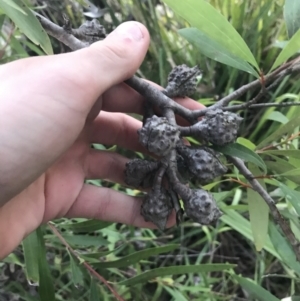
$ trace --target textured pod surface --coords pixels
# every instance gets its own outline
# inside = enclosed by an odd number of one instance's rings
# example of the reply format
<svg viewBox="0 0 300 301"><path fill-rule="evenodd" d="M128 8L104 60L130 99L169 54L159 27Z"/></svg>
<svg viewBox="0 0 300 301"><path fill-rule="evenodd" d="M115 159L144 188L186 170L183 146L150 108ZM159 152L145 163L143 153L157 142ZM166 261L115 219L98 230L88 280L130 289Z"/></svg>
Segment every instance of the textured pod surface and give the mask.
<svg viewBox="0 0 300 301"><path fill-rule="evenodd" d="M142 204L141 209L141 215L144 217L145 221L150 221L156 225L160 230L164 230L166 226L169 217L171 213L173 208L171 200L169 195L164 188L160 191L156 191L152 190L145 198Z"/></svg>
<svg viewBox="0 0 300 301"><path fill-rule="evenodd" d="M125 183L130 186L137 188L147 188L152 186L153 184L154 179L155 175L155 171L158 167L158 163L156 162L139 159L134 159L126 163L125 174Z"/></svg>
<svg viewBox="0 0 300 301"><path fill-rule="evenodd" d="M186 182L191 180L192 178L192 176L189 170L186 159L180 154L177 151L177 157L176 155L177 160L177 164L178 176L182 182L186 183Z"/></svg>
<svg viewBox="0 0 300 301"><path fill-rule="evenodd" d="M208 111L202 120L196 124L196 131L192 134L198 138L202 138L216 145L224 145L235 142L237 137L240 124L243 119L241 117L234 113L218 109L216 110Z"/></svg>
<svg viewBox="0 0 300 301"><path fill-rule="evenodd" d="M179 169L179 172L184 172L185 179L186 177L187 171L190 175L190 179L191 178L197 179L201 185L205 185L212 182L213 179L226 173L228 168L221 163L219 158L219 154L212 150L206 147L190 148L192 147L183 146L178 148L178 151L184 160L184 163L187 167L184 171L183 168Z"/></svg>
<svg viewBox="0 0 300 301"><path fill-rule="evenodd" d="M168 77L168 83L165 92L169 97L183 97L192 95L196 91L197 83L197 77L202 74L201 70L196 66L192 68L189 67L185 65L180 65L175 67L170 73Z"/></svg>
<svg viewBox="0 0 300 301"><path fill-rule="evenodd" d="M168 122L167 118L163 117L158 117L154 115L150 118L147 119L143 127L138 131L139 139L140 143L145 147L151 152L159 156L163 156L167 155L170 151L176 147L176 145L180 138L180 132L177 128L170 124Z"/></svg>
<svg viewBox="0 0 300 301"><path fill-rule="evenodd" d="M193 189L189 199L184 199L184 206L187 216L193 220L193 221L204 225L208 225L213 223L219 219L222 214L217 205L215 200L211 194L206 191L202 189Z"/></svg>

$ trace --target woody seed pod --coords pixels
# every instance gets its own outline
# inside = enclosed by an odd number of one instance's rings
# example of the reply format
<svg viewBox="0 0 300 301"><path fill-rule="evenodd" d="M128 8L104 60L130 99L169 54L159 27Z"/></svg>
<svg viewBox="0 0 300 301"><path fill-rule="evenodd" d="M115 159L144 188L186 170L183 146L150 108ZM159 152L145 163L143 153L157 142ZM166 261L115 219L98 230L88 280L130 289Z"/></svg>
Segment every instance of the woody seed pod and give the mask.
<svg viewBox="0 0 300 301"><path fill-rule="evenodd" d="M147 188L152 186L155 175L154 171L158 168L158 163L153 161L149 161L140 159L134 159L126 163L125 174L125 182L126 184L135 188Z"/></svg>
<svg viewBox="0 0 300 301"><path fill-rule="evenodd" d="M180 131L174 126L168 123L167 118L163 117L158 117L155 115L147 119L143 127L138 131L139 139L140 143L145 147L151 152L159 156L166 156L171 150L175 148L177 143L179 140Z"/></svg>
<svg viewBox="0 0 300 301"><path fill-rule="evenodd" d="M237 139L238 131L242 118L234 113L218 109L216 110L212 110L207 112L201 121L194 125L192 135L197 138L201 138L212 143L216 145L224 145L232 143Z"/></svg>
<svg viewBox="0 0 300 301"><path fill-rule="evenodd" d="M175 67L170 73L168 77L168 83L164 93L170 97L183 97L192 95L196 91L197 81L197 77L202 74L201 70L197 66L190 68L184 64L185 65L180 65Z"/></svg>
<svg viewBox="0 0 300 301"><path fill-rule="evenodd" d="M199 223L203 225L208 225L213 223L218 220L222 214L217 206L216 202L211 194L206 191L202 189L192 189L188 199L183 199L185 211L188 217L192 219L195 222Z"/></svg>
<svg viewBox="0 0 300 301"><path fill-rule="evenodd" d="M141 215L144 217L145 221L150 221L154 223L160 230L164 230L166 226L169 217L171 213L173 208L171 200L165 189L161 188L161 190L157 191L153 189L151 191L145 198L142 204L141 209Z"/></svg>
<svg viewBox="0 0 300 301"><path fill-rule="evenodd" d="M193 148L185 146L181 146L177 148L180 155L182 156L187 167L187 171L185 173L188 171L190 175L190 178L194 178L194 179L199 181L199 184L204 185L211 183L213 179L217 177L222 175L227 172L227 168L221 163L219 158L219 154L210 148L204 147Z"/></svg>

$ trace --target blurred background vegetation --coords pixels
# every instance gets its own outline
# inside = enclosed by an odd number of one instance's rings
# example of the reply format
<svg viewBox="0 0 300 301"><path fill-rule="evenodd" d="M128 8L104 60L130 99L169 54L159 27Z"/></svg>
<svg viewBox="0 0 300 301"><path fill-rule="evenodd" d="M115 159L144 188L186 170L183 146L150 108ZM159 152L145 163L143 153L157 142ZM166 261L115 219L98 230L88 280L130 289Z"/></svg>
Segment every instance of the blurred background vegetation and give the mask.
<svg viewBox="0 0 300 301"><path fill-rule="evenodd" d="M266 237L263 249L258 252L253 240L248 210L247 190L233 179L244 181L233 168L225 177L206 187L213 192L224 214L216 226L203 226L187 221L162 233L158 230L138 229L130 226L77 219L72 220L60 219L52 223L61 233L71 247L79 253L81 259L91 264L115 289L126 300L143 300L147 301L172 300L176 301L197 300L206 301L237 300L279 300L299 293L299 263L289 262L290 254L285 242L272 223L269 230L274 234ZM61 0L26 1L34 9L58 24L63 25L62 11L68 16L74 27L79 27L85 19L97 18L109 32L122 22L132 20L140 21L150 30L151 44L145 60L137 74L161 85L166 85L167 75L173 67L180 64L199 65L204 74L194 99L206 105L210 105L220 98L254 79L252 75L221 64L205 57L178 34L177 30L188 25L185 21L173 13L162 1L152 0ZM27 238L20 247L0 264L0 300L51 300L44 297L54 287L56 300L116 300L104 284L91 277L85 268L46 225ZM210 0L209 2L227 18L245 40L255 57L262 71L266 73L270 69L287 37L283 14L284 0ZM239 140L250 147L257 145L281 126L300 113L298 107L275 109L257 109L241 112L244 118ZM0 59L2 64L18 59L43 54L42 50L25 37L2 12L0 16ZM281 102L287 100L299 100L299 75L285 77L274 91L265 98L264 102ZM278 202L282 213L289 219L296 234L300 239L300 228L297 216L278 188L265 181L269 191ZM300 157L288 158L277 157L267 164L269 173L281 173L300 168ZM182 266L192 267L204 263L229 263L237 265L228 271L201 272L181 269ZM135 196L140 192L101 180L89 182L95 185L106 186ZM154 268L159 268L150 280L141 281L137 277L134 285L123 282ZM289 187L297 192L300 181L297 176L293 175L281 180ZM129 157L142 156L114 146L97 145L95 147L119 152ZM295 138L288 141L282 136L283 145L289 145L290 149L298 150L298 127L293 132ZM68 48L51 38L55 53L69 52ZM177 273L165 274L163 268L177 266ZM250 100L259 91L250 91L240 101ZM45 254L47 261L37 263L37 259ZM285 252L277 249L279 243L286 248ZM45 242L45 248L40 246L40 241ZM40 288L36 285L40 279Z"/></svg>

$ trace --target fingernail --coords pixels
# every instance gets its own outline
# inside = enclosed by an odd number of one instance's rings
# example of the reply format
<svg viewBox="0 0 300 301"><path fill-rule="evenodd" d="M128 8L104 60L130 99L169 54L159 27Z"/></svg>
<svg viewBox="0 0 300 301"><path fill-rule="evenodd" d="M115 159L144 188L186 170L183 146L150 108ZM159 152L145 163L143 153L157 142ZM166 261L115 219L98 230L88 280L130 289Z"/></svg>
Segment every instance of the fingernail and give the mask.
<svg viewBox="0 0 300 301"><path fill-rule="evenodd" d="M138 23L139 22L130 21L128 22L123 23L117 27L113 33L113 34L117 34L120 35L124 37L128 37L136 41L140 41L144 37L141 29Z"/></svg>

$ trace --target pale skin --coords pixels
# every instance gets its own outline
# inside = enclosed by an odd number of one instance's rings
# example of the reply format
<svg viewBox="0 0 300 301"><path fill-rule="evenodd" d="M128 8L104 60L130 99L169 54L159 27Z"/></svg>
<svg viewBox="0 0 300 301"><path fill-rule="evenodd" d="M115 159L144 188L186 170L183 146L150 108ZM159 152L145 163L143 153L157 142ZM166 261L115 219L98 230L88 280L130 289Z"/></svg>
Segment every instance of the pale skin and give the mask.
<svg viewBox="0 0 300 301"><path fill-rule="evenodd" d="M134 74L141 64L147 51L150 39L146 27L136 22L127 22L119 27L103 41L94 44L89 48L66 54L25 59L4 65L0 67L0 225L0 259L5 257L16 248L25 237L40 225L54 219L62 217L73 218L77 217L97 219L128 224L140 227L155 228L152 224L144 221L140 214L141 199L129 196L110 189L92 186L84 183L85 179L105 179L124 184L124 170L127 159L115 153L96 150L90 147L92 143L116 145L132 150L146 151L139 145L137 131L141 126L141 122L125 114L128 113L143 114L143 97L121 82ZM198 109L202 106L189 98L177 100L183 105L191 109ZM167 225L174 226L175 220L173 213Z"/></svg>

